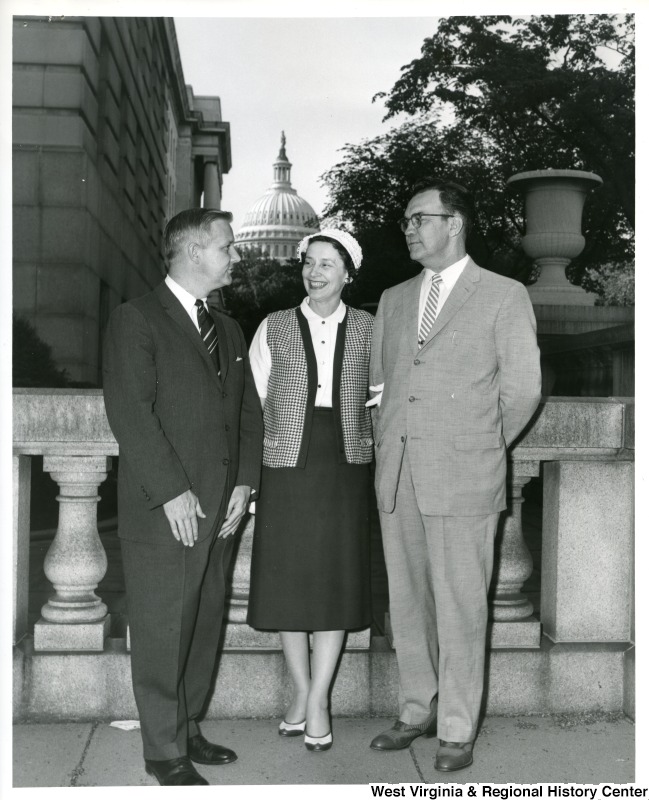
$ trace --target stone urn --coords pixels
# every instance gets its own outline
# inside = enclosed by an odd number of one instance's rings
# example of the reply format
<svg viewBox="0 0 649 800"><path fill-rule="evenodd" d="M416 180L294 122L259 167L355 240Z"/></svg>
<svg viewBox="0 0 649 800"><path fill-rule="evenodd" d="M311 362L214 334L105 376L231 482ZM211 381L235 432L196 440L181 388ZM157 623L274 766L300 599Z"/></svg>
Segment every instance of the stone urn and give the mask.
<svg viewBox="0 0 649 800"><path fill-rule="evenodd" d="M602 179L594 173L576 170L545 169L519 173L509 178L506 184L524 193L525 202L526 233L522 240L524 250L540 266L540 276L536 283L527 287L533 303L548 305L594 305L596 296L569 282L564 271L572 259L581 253L585 245L585 240L581 232L582 213L587 193L603 183Z"/></svg>

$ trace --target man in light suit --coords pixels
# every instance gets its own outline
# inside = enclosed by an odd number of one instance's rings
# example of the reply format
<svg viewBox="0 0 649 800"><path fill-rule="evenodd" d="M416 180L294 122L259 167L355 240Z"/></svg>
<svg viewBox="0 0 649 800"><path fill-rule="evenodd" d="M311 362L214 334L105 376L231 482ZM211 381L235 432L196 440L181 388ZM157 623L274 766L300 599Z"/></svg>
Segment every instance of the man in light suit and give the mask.
<svg viewBox="0 0 649 800"><path fill-rule="evenodd" d="M181 212L168 222L163 238L169 268L166 280L148 294L118 307L111 316L106 335L104 366L104 396L108 419L119 446L118 515L130 630L133 687L140 717L146 771L164 785L207 785L192 763L225 764L237 759L233 750L206 741L196 724L208 697L214 672L226 590L226 578L234 534L247 509L250 494L258 487L262 440L261 408L250 370L244 338L238 323L206 305L208 293L231 282L231 268L238 260L229 212L198 208Z"/></svg>
<svg viewBox="0 0 649 800"><path fill-rule="evenodd" d="M492 573L494 541L499 514L506 506L506 451L527 423L540 400L540 371L533 310L524 285L478 267L466 254L465 243L473 218L471 197L463 187L451 182L426 179L416 185L401 224L412 259L424 267L421 275L385 291L378 307L373 336L370 378L375 395L376 488L389 585L391 621L400 677L400 715L392 728L373 739L371 748L382 751L403 749L420 735L440 737L434 768L444 772L470 766L483 688L488 591Z"/></svg>

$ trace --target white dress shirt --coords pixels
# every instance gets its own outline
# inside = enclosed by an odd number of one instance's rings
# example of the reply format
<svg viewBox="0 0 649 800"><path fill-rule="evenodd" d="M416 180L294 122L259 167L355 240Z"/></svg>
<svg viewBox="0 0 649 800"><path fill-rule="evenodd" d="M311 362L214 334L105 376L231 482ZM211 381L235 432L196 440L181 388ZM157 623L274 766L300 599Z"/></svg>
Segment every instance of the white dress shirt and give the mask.
<svg viewBox="0 0 649 800"><path fill-rule="evenodd" d="M329 316L324 318L315 313L309 306L309 297L303 300L300 308L308 322L317 364L317 377L318 381L315 402L315 407L332 407L334 357L338 327L345 317L346 305L341 301L335 311ZM263 320L256 332L249 349L250 363L258 393L263 403L267 395L269 378L272 365L271 353L267 343L267 319Z"/></svg>
<svg viewBox="0 0 649 800"><path fill-rule="evenodd" d="M465 255L463 258L443 270L439 274L442 280L439 286L440 291L439 296L436 315L438 316L451 291L455 285L459 277L469 260L469 256ZM417 330L421 329L421 323L425 307L432 282L434 271L430 269L426 268L422 271L422 282L420 292Z"/></svg>
<svg viewBox="0 0 649 800"><path fill-rule="evenodd" d="M200 329L197 316L198 310L195 304L197 298L192 295L171 278L168 274L165 279L166 284L183 306L189 315L195 327L200 333ZM201 298L207 309L207 297Z"/></svg>

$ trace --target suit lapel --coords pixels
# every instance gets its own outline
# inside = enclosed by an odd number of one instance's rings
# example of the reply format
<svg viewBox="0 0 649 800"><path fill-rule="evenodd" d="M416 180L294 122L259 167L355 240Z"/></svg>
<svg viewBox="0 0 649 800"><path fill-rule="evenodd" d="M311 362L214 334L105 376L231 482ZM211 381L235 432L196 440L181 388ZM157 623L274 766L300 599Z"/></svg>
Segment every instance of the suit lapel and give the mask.
<svg viewBox="0 0 649 800"><path fill-rule="evenodd" d="M424 344L422 350L427 347L430 343L455 315L469 298L476 290L476 283L480 280L479 271L479 267L470 259L462 272L438 315Z"/></svg>
<svg viewBox="0 0 649 800"><path fill-rule="evenodd" d="M402 299L402 345L406 350L406 352L411 353L417 351L418 325L418 318L419 298L421 289L422 275L417 275L404 288Z"/></svg>
<svg viewBox="0 0 649 800"><path fill-rule="evenodd" d="M210 312L216 327L218 338L219 361L221 373L221 380L224 381L228 373L229 361L229 356L226 329L220 316L219 312L212 308Z"/></svg>
<svg viewBox="0 0 649 800"><path fill-rule="evenodd" d="M218 380L218 375L214 362L207 349L198 331L186 310L164 282L157 286L154 290L161 304L167 313L172 319L183 330L206 363L211 368L214 377Z"/></svg>

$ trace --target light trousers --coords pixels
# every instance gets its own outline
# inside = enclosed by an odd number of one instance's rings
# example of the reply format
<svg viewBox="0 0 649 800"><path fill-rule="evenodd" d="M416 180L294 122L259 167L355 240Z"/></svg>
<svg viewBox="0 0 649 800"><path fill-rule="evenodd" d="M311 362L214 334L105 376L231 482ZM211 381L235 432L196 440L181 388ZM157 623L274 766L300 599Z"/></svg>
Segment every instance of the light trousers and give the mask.
<svg viewBox="0 0 649 800"><path fill-rule="evenodd" d="M432 516L421 514L417 503L406 446L397 492L395 510L391 513L380 512L383 545L388 577L391 621L399 671L400 719L409 725L421 724L429 718L436 697L438 705L438 737L446 741L467 742L475 738L483 690L488 601L487 596L492 575L494 543L499 513L480 516Z"/></svg>

